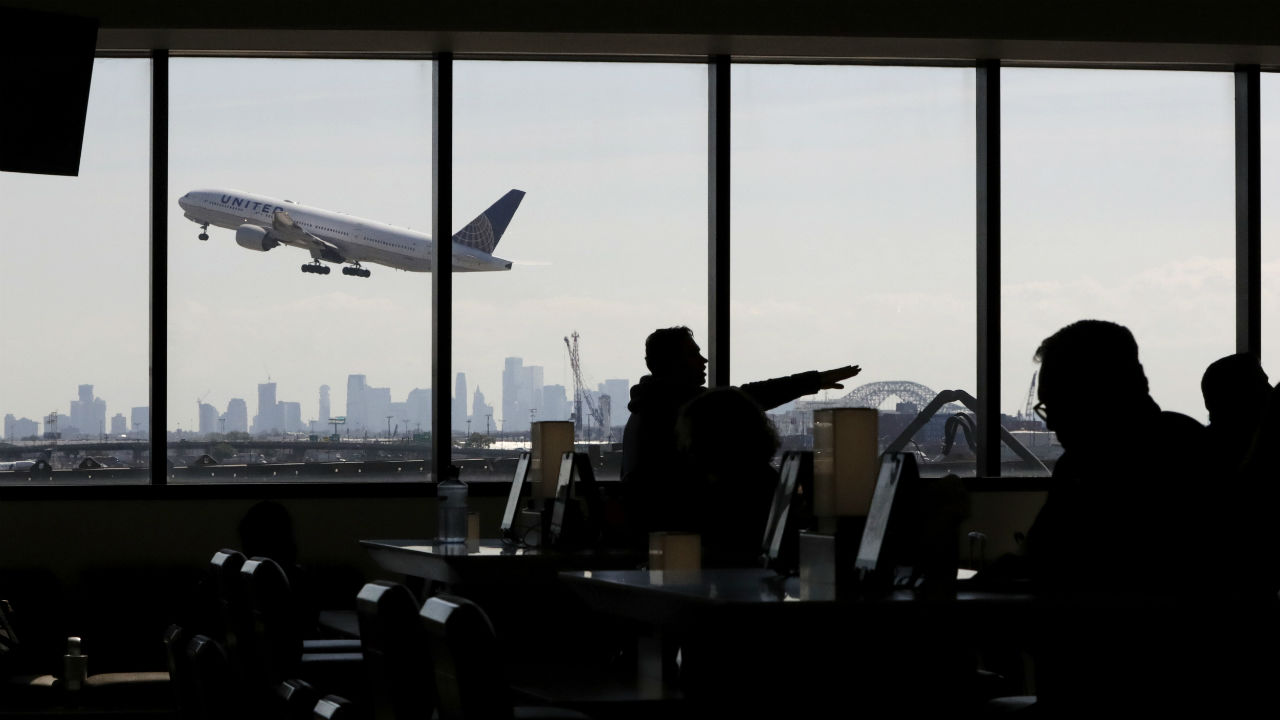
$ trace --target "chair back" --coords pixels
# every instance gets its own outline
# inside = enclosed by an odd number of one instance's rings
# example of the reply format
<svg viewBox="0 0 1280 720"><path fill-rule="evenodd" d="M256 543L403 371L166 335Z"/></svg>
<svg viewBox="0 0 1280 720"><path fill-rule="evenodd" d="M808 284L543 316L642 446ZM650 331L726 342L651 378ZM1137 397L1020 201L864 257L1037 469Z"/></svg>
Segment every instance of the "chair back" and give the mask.
<svg viewBox="0 0 1280 720"><path fill-rule="evenodd" d="M191 720L199 717L199 699L194 668L186 650L190 640L190 634L176 623L167 628L163 637L168 671L180 717Z"/></svg>
<svg viewBox="0 0 1280 720"><path fill-rule="evenodd" d="M352 720L355 716L355 710L351 702L337 695L328 695L318 700L313 711L313 720ZM422 716L423 720L427 720L431 715Z"/></svg>
<svg viewBox="0 0 1280 720"><path fill-rule="evenodd" d="M278 564L268 558L254 556L241 567L252 625L252 654L246 653L246 681L259 688L273 687L287 679L297 676L302 654L302 636L287 577Z"/></svg>
<svg viewBox="0 0 1280 720"><path fill-rule="evenodd" d="M408 720L430 718L435 707L433 668L422 624L418 619L419 606L411 591L403 585L386 581L375 581L364 585L357 597L357 612L362 650L370 685L372 701L372 720Z"/></svg>
<svg viewBox="0 0 1280 720"><path fill-rule="evenodd" d="M239 668L242 664L240 656L242 642L253 642L247 636L252 628L241 570L247 559L240 551L224 548L215 553L210 562L210 584L214 589L217 609L215 620L219 625L212 636L219 641L233 666Z"/></svg>
<svg viewBox="0 0 1280 720"><path fill-rule="evenodd" d="M233 674L227 655L219 643L206 635L194 635L185 646L186 663L191 672L195 711L194 717L204 720L219 720L233 716L242 708L240 687Z"/></svg>
<svg viewBox="0 0 1280 720"><path fill-rule="evenodd" d="M319 698L318 693L312 685L300 679L292 678L281 682L274 687L275 700L270 715L285 720L311 720L314 709Z"/></svg>
<svg viewBox="0 0 1280 720"><path fill-rule="evenodd" d="M419 613L425 628L436 681L437 705L440 720L487 720L513 717L513 708L506 679L502 669L501 657L495 631L488 617L477 604L459 597L443 594L428 599Z"/></svg>

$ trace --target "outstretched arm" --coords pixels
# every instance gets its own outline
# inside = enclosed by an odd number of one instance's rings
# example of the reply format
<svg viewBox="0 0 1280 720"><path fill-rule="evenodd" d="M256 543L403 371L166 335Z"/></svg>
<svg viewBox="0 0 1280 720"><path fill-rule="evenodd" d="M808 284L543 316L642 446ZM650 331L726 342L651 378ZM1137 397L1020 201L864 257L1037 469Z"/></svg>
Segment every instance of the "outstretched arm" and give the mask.
<svg viewBox="0 0 1280 720"><path fill-rule="evenodd" d="M858 374L861 369L857 366L847 366L823 372L811 371L781 378L745 384L740 389L747 393L763 410L768 410L800 397L811 394L823 389L842 389L841 381Z"/></svg>
<svg viewBox="0 0 1280 720"><path fill-rule="evenodd" d="M839 368L821 372L819 373L820 389L843 389L842 381L855 376L860 373L860 366L854 365Z"/></svg>

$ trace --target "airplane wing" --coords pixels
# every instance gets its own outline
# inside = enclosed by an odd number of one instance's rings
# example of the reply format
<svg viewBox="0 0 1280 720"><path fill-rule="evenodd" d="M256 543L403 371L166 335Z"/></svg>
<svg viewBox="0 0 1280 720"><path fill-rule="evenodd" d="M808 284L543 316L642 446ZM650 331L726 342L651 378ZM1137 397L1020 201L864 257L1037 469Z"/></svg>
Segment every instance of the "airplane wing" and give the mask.
<svg viewBox="0 0 1280 720"><path fill-rule="evenodd" d="M335 257L340 258L345 254L339 246L329 241L320 238L299 227L285 210L275 210L273 217L271 236L281 243L310 250L317 257Z"/></svg>

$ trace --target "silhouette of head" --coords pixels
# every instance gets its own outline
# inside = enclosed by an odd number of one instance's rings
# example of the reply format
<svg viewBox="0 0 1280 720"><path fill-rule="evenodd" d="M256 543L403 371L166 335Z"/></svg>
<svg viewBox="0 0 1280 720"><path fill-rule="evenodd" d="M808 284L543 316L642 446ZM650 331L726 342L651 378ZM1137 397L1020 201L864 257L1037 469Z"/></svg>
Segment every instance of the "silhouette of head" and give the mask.
<svg viewBox="0 0 1280 720"><path fill-rule="evenodd" d="M1151 407L1148 382L1138 356L1137 344L1131 332L1119 324L1098 320L1082 320L1062 328L1041 343L1035 356L1040 365L1038 396L1045 410L1047 427L1056 432L1064 449L1092 442L1116 442L1110 431L1129 421L1121 419L1129 413Z"/></svg>
<svg viewBox="0 0 1280 720"><path fill-rule="evenodd" d="M703 357L690 329L682 326L656 330L648 336L645 343L646 355L646 364L653 376L668 380L700 386L705 382L707 359Z"/></svg>
<svg viewBox="0 0 1280 720"><path fill-rule="evenodd" d="M715 474L759 463L768 463L778 448L779 442L775 429L765 414L751 398L737 388L728 387L709 390L689 402L681 409L676 428L678 447L704 472Z"/></svg>
<svg viewBox="0 0 1280 720"><path fill-rule="evenodd" d="M1257 357L1246 353L1237 353L1219 359L1210 364L1202 376L1201 387L1206 409L1210 412L1210 424L1249 425L1256 423L1265 409L1271 389L1268 376L1262 368Z"/></svg>
<svg viewBox="0 0 1280 720"><path fill-rule="evenodd" d="M260 556L270 558L286 569L296 564L298 555L292 520L286 508L278 502L268 500L259 502L251 507L241 519L238 528L241 541L242 552L249 558Z"/></svg>

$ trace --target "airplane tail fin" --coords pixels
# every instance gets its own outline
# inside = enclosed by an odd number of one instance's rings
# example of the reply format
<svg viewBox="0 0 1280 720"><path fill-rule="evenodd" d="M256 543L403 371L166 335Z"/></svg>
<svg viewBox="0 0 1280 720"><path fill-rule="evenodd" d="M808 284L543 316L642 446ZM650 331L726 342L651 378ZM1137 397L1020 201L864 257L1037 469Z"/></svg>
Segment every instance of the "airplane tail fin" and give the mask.
<svg viewBox="0 0 1280 720"><path fill-rule="evenodd" d="M452 237L454 242L492 254L525 194L522 190L512 189Z"/></svg>

